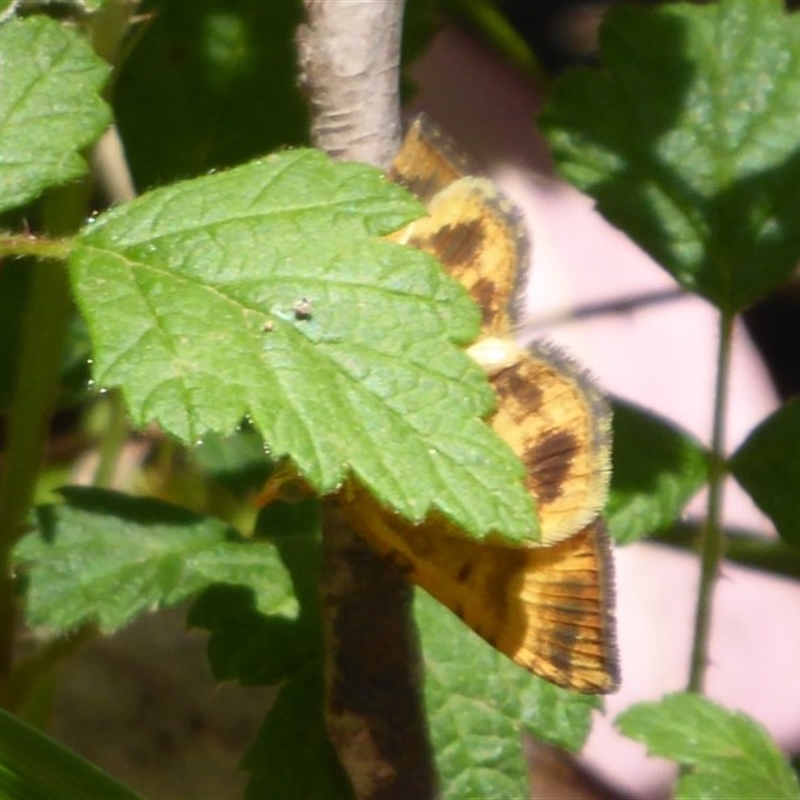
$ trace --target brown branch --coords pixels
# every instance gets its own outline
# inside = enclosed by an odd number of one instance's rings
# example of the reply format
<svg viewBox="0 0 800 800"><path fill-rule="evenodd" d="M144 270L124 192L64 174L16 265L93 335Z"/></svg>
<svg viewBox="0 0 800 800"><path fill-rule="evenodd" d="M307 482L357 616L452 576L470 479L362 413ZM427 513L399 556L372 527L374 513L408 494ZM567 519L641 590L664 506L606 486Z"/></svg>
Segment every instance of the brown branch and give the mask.
<svg viewBox="0 0 800 800"><path fill-rule="evenodd" d="M361 161L387 169L400 144L399 92L398 87L403 1L377 2L366 0L305 0L307 22L298 29L297 42L302 84L308 94L312 117L311 126L312 143L337 159Z"/></svg>
<svg viewBox="0 0 800 800"><path fill-rule="evenodd" d="M422 672L418 638L412 615L413 590L393 564L378 556L351 530L338 506L338 499L332 498L324 506L323 551L323 613L326 641L326 718L329 736L352 783L357 798L419 800L435 796L437 784L421 692Z"/></svg>
<svg viewBox="0 0 800 800"><path fill-rule="evenodd" d="M329 736L360 800L387 798L423 800L437 795L437 781L422 698L422 666L418 637L412 614L413 591L397 568L371 551L347 524L335 496L324 503L322 593L326 662L326 720ZM400 145L399 62L403 1L376 2L368 0L304 0L308 20L298 31L297 41L303 82L312 110L312 142L337 159L356 160L387 168Z"/></svg>

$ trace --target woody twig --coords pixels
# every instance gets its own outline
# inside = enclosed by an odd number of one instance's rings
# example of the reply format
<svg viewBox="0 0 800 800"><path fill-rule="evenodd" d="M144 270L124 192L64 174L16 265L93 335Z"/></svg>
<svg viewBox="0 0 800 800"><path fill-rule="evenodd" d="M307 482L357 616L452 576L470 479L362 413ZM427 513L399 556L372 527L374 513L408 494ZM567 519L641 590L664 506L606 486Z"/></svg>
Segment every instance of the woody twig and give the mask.
<svg viewBox="0 0 800 800"><path fill-rule="evenodd" d="M371 551L346 522L333 498L324 507L322 596L326 660L326 719L329 735L359 800L378 798L428 798L436 795L436 778L422 699L421 662L418 638L412 615L412 590L396 567ZM398 84L403 2L365 2L361 0L305 0L307 18L297 37L302 82L310 100L312 143L338 159L356 160L387 168L400 144Z"/></svg>

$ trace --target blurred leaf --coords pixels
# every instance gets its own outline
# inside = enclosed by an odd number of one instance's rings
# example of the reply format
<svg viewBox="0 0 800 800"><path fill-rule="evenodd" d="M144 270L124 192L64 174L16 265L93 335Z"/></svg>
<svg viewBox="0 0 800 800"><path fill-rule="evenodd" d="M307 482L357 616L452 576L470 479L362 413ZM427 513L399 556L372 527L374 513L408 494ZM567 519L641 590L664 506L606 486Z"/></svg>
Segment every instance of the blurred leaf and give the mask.
<svg viewBox="0 0 800 800"><path fill-rule="evenodd" d="M800 547L800 465L797 455L800 445L800 400L794 399L789 401L754 429L730 460L730 470L737 480L751 496L757 505L773 522L782 538L795 547Z"/></svg>
<svg viewBox="0 0 800 800"><path fill-rule="evenodd" d="M55 631L65 631L85 623L96 623L103 633L113 632L146 611L179 603L213 583L229 583L255 587L259 610L292 616L297 610L286 573L274 547L266 543L242 543L231 541L232 531L217 520L200 517L181 508L145 498L138 498L103 490L71 488L62 490L66 504L37 508L38 534L25 535L15 550L15 560L27 566L30 574L26 608L31 625L45 625Z"/></svg>
<svg viewBox="0 0 800 800"><path fill-rule="evenodd" d="M532 675L492 649L454 615L425 593L418 590L415 605L415 613L420 629L426 668L425 695L435 753L442 786L442 797L457 800L469 797L526 797L529 793L526 766L522 751L521 732L526 730L544 741L572 750L580 750L589 731L592 710L600 706L599 698L566 691Z"/></svg>
<svg viewBox="0 0 800 800"><path fill-rule="evenodd" d="M307 107L299 91L294 36L303 14L300 0L268 2L261 0L194 0L187 2L160 0L143 4L141 13L150 15L144 31L134 31L135 46L123 64L115 84L114 103L117 120L135 182L140 190L240 163L284 146L305 144L307 135Z"/></svg>
<svg viewBox="0 0 800 800"><path fill-rule="evenodd" d="M98 95L108 75L108 66L92 52L91 48L81 35L44 16L34 16L23 20L14 18L0 26L0 211L21 205L37 196L48 187L65 183L85 173L88 165L77 151L97 138L110 121L109 109Z"/></svg>
<svg viewBox="0 0 800 800"><path fill-rule="evenodd" d="M386 182L377 170L362 165L333 163L317 151L296 149L230 171L157 190L98 218L81 236L70 258L75 291L93 338L96 382L102 386L120 385L135 423L142 426L153 420L182 441L193 443L210 431L229 432L247 415L278 459L287 453L310 484L322 494L339 487L350 469L382 501L407 517L420 520L434 505L463 529L482 536L493 530L514 539L537 536L531 500L522 483L522 465L481 419L491 407L492 395L482 370L455 344L471 340L478 331L478 313L463 288L423 252L377 239L411 219L420 207L404 190ZM305 312L296 310L305 300L311 308Z"/></svg>
<svg viewBox="0 0 800 800"><path fill-rule="evenodd" d="M106 800L136 800L137 796L129 789L113 780L98 768L35 729L28 726L0 708L0 797L11 800L91 800L102 798Z"/></svg>
<svg viewBox="0 0 800 800"><path fill-rule="evenodd" d="M611 535L616 542L622 544L631 542L667 527L679 517L685 505L707 480L707 463L704 449L697 441L651 413L616 399L614 403L613 427L612 483L605 516Z"/></svg>
<svg viewBox="0 0 800 800"><path fill-rule="evenodd" d="M800 256L800 150L796 122L800 98L800 69L793 55L800 47L800 17L786 12L780 0L753 2L722 2L710 4L664 4L654 10L621 5L606 17L601 32L601 70L580 69L563 77L540 120L562 175L595 199L601 213L635 240L687 289L700 293L729 314L740 310L791 274Z"/></svg>
<svg viewBox="0 0 800 800"><path fill-rule="evenodd" d="M444 11L486 41L495 51L518 71L530 79L541 81L545 76L535 54L523 37L508 20L503 8L504 3L493 0L438 0Z"/></svg>
<svg viewBox="0 0 800 800"><path fill-rule="evenodd" d="M440 29L443 23L440 7L442 0L406 0L403 17L403 30L401 59L403 67L408 67L424 52ZM401 79L406 79L407 75L403 75Z"/></svg>
<svg viewBox="0 0 800 800"><path fill-rule="evenodd" d="M685 693L666 695L660 702L636 704L617 717L616 723L624 735L646 745L650 754L671 759L691 770L678 779L676 800L742 800L800 798L800 786L789 764L761 725L742 713L730 711L701 696Z"/></svg>
<svg viewBox="0 0 800 800"><path fill-rule="evenodd" d="M119 0L18 0L21 11L41 11L43 6L51 6L55 7L62 12L67 9L75 15L83 13L94 13L105 5L114 2L119 2Z"/></svg>

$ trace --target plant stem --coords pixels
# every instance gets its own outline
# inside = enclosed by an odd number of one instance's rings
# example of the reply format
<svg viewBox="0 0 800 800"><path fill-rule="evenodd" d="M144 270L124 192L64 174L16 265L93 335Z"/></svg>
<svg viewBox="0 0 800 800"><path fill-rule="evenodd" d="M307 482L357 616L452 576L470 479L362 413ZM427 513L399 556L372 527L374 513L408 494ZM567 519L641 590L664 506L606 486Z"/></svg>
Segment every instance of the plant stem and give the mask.
<svg viewBox="0 0 800 800"><path fill-rule="evenodd" d="M421 676L423 669L412 604L413 592L399 568L370 551L348 524L336 498L323 505L321 595L323 599L323 631L325 654L325 715L328 734L358 800L398 797L423 799L437 796L438 781L424 711ZM404 3L400 0L384 3L365 3L361 0L305 0L306 23L299 28L296 39L303 83L310 100L312 142L334 158L357 160L387 169L400 146L399 87L400 48Z"/></svg>
<svg viewBox="0 0 800 800"><path fill-rule="evenodd" d="M23 234L0 236L0 255L34 256L29 294L22 327L22 348L8 420L8 439L3 472L0 478L0 683L4 683L10 675L16 625L15 587L12 571L11 552L15 543L26 530L25 520L33 500L57 387L58 378L72 305L69 279L65 263L74 242L66 236L77 230L85 216L92 185L87 178L49 191L44 201L42 215L47 236L35 237Z"/></svg>
<svg viewBox="0 0 800 800"><path fill-rule="evenodd" d="M109 488L113 485L113 481L119 456L127 437L128 429L126 408L120 390L113 390L106 396L107 404L108 418L99 447L99 461L92 482L95 487Z"/></svg>
<svg viewBox="0 0 800 800"><path fill-rule="evenodd" d="M70 308L69 284L64 264L39 260L32 267L33 275L23 331L23 346L15 392L9 416L9 431L3 473L0 482L0 680L8 674L12 656L15 621L13 580L10 557L12 547L25 530L25 518L33 498L52 405Z"/></svg>
<svg viewBox="0 0 800 800"><path fill-rule="evenodd" d="M720 317L720 324L715 391L713 427L710 458L708 508L707 517L700 536L701 570L694 629L694 638L687 691L698 693L703 691L708 654L708 643L712 610L713 591L723 553L723 535L721 525L721 517L724 481L726 472L724 433L726 414L734 316L724 311Z"/></svg>
<svg viewBox="0 0 800 800"><path fill-rule="evenodd" d="M72 248L72 241L68 239L59 239L23 234L0 234L0 259L10 256L14 257L31 256L42 259L51 259L59 261L66 260Z"/></svg>

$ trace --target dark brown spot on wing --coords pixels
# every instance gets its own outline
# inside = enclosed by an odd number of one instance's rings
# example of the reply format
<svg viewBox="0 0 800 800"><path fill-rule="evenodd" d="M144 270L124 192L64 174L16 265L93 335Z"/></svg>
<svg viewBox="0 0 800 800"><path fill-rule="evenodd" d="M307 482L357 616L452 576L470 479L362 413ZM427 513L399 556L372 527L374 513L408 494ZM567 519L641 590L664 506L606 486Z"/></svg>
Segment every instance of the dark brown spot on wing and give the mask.
<svg viewBox="0 0 800 800"><path fill-rule="evenodd" d="M561 650L567 653L571 652L579 639L579 633L580 629L575 625L562 625L554 628L550 633L550 637L553 643Z"/></svg>
<svg viewBox="0 0 800 800"><path fill-rule="evenodd" d="M492 279L485 277L480 277L472 286L468 287L473 300L477 303L481 310L482 316L482 322L485 327L492 327L498 322L500 317L506 313L506 309L498 304L498 300L500 293L496 284Z"/></svg>
<svg viewBox="0 0 800 800"><path fill-rule="evenodd" d="M468 581L473 571L473 566L471 562L464 562L458 570L457 574L457 578L458 582L462 583Z"/></svg>
<svg viewBox="0 0 800 800"><path fill-rule="evenodd" d="M565 680L572 672L573 662L572 655L568 649L564 649L559 646L552 646L548 649L549 661L563 676Z"/></svg>
<svg viewBox="0 0 800 800"><path fill-rule="evenodd" d="M541 503L548 503L558 498L573 461L579 443L569 431L555 431L545 437L523 455L523 459L537 498Z"/></svg>
<svg viewBox="0 0 800 800"><path fill-rule="evenodd" d="M492 380L493 387L498 395L503 399L513 397L516 403L528 414L535 414L540 408L543 395L540 387L526 376L524 363L520 362L497 374Z"/></svg>
<svg viewBox="0 0 800 800"><path fill-rule="evenodd" d="M445 225L434 233L414 243L421 248L436 255L448 271L454 274L458 272L460 268L471 263L476 257L483 245L484 237L483 225L480 220L475 219L453 224Z"/></svg>

